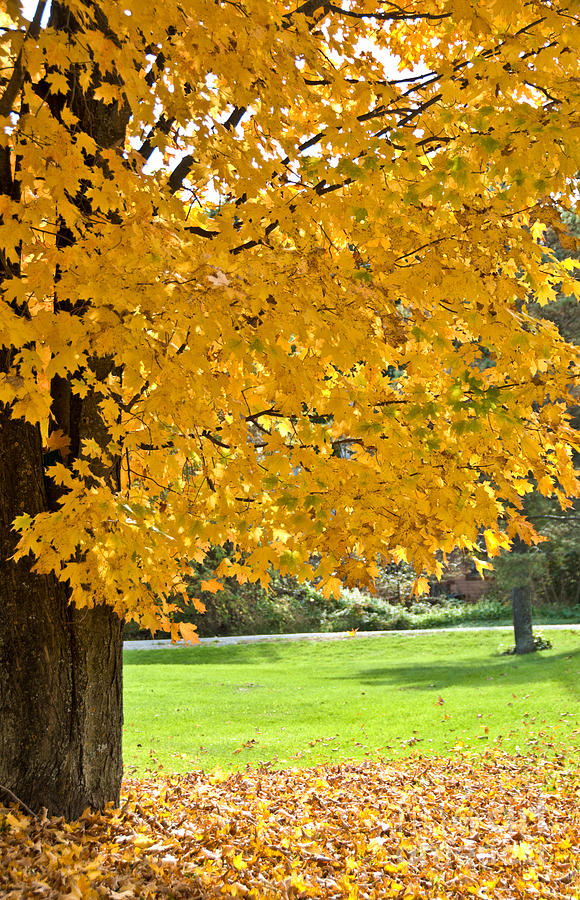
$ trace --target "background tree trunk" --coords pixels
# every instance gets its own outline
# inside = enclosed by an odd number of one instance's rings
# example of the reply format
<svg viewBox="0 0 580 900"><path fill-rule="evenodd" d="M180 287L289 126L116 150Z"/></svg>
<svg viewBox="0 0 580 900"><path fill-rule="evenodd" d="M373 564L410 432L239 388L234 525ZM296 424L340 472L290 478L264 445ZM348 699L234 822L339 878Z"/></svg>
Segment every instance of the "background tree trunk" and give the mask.
<svg viewBox="0 0 580 900"><path fill-rule="evenodd" d="M0 803L11 800L2 788L8 788L35 812L46 806L49 813L76 819L86 808L101 809L109 801L118 802L122 772L122 622L107 606L78 610L68 605L66 587L50 575L32 574L28 560L10 561L16 541L10 527L14 517L27 511L31 516L48 508L43 472L40 430L20 420L12 420L5 411L0 415Z"/></svg>
<svg viewBox="0 0 580 900"><path fill-rule="evenodd" d="M529 584L514 588L512 592L512 602L514 631L516 654L522 654L535 652L536 648L535 649L532 626L532 615L531 592Z"/></svg>

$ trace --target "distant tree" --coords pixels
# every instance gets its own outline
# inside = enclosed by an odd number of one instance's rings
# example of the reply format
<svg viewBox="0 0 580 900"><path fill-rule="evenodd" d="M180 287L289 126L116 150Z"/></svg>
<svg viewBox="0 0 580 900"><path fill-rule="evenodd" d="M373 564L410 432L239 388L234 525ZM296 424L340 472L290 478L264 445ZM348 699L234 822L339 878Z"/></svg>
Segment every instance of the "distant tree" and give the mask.
<svg viewBox="0 0 580 900"><path fill-rule="evenodd" d="M522 542L517 543L498 566L503 585L513 582L512 595L516 651L522 653L533 652L536 648L533 638L532 619L532 600L571 606L580 603L580 504L566 499L562 504L549 497L550 492L535 489L524 498L523 507L529 520L534 523L539 533L549 540L534 547L533 552ZM548 218L550 223L543 236L544 245L559 261L570 260L578 264L573 273L580 280L580 218L572 211L554 209ZM556 285L556 294L553 300L544 305L529 304L530 311L535 317L553 322L564 339L576 346L580 346L580 306L577 295L567 295ZM580 429L580 407L576 401L579 395L577 386L573 386L573 400L568 410L575 428Z"/></svg>

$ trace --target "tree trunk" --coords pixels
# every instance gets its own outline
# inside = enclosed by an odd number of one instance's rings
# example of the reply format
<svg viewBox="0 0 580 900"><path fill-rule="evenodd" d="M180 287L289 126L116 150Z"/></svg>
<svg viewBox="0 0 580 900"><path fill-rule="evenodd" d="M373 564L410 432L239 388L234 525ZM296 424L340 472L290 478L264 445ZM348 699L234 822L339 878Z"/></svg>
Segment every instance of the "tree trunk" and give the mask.
<svg viewBox="0 0 580 900"><path fill-rule="evenodd" d="M515 644L516 654L522 654L535 652L536 648L535 649L532 626L532 615L531 592L529 585L523 585L513 589L512 594L513 623L514 625Z"/></svg>
<svg viewBox="0 0 580 900"><path fill-rule="evenodd" d="M0 415L0 803L11 802L7 788L36 813L46 806L48 813L76 819L87 807L98 810L110 801L118 802L122 770L122 622L107 606L78 610L68 605L66 587L50 575L32 574L28 560L9 561L15 545L15 535L9 530L14 517L25 512L31 515L47 510L40 431L22 420L12 420L5 411Z"/></svg>
<svg viewBox="0 0 580 900"><path fill-rule="evenodd" d="M77 610L69 605L67 587L52 576L31 573L31 559L11 561L17 539L10 526L17 515L56 511L61 489L44 477L41 432L21 419L12 420L9 409L0 408L0 803L10 800L10 791L35 812L46 806L49 813L75 819L87 806L99 811L109 801L118 802L122 770L122 621L108 606ZM97 65L93 68L90 86L83 91L76 66L65 70L71 86L66 98L43 78L32 86L58 122L65 104L78 119L79 130L92 137L98 148L93 158L86 156L87 175L73 200L86 218L86 229L90 230L90 205L86 195L92 169L108 170L100 152L123 143L130 111L127 105L94 99L101 77ZM71 461L82 455L83 438L92 438L104 449L111 439L99 407L100 396L90 391L82 398L71 390L70 378L56 375L51 384L52 406L49 429L59 429L70 438ZM7 145L0 148L0 194L20 202L19 161ZM80 27L67 5L53 0L49 26L72 37ZM58 294L60 267L55 267L54 312L83 317L87 301L76 305ZM86 11L92 13L83 26L111 39L109 26L99 5L86 0ZM20 278L20 244L1 258L1 279ZM100 466L93 462L93 472L104 478L112 491L119 491L119 459ZM0 374L18 378L18 368L12 368L16 348L3 346L0 338ZM82 363L99 379L106 379L114 367L111 359L93 358ZM71 247L75 236L55 212L57 225L56 248ZM43 5L39 4L32 31L38 35ZM12 308L25 319L29 314L25 302ZM113 209L108 216L113 222L118 214Z"/></svg>

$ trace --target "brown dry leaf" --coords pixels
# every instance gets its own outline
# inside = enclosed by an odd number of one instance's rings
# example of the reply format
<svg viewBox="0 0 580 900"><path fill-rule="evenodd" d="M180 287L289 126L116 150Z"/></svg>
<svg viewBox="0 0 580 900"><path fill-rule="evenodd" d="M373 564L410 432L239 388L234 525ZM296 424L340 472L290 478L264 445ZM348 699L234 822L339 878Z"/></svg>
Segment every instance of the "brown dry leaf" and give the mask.
<svg viewBox="0 0 580 900"><path fill-rule="evenodd" d="M0 896L5 900L88 898L92 900L209 900L231 896L268 900L309 897L354 900L469 898L578 898L580 889L580 766L572 748L567 756L555 750L545 756L511 756L496 750L480 756L462 751L451 758L416 757L400 761L369 761L299 770L271 771L266 767L225 775L210 775L198 770L187 775L125 781L123 809L85 816L69 825L59 819L31 820L15 809L0 811Z"/></svg>

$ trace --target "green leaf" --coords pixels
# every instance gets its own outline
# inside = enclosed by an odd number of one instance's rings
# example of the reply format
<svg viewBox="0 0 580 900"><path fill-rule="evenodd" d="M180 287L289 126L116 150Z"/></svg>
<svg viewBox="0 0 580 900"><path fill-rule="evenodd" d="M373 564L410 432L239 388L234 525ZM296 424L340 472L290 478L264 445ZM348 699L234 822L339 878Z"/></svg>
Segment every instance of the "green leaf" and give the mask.
<svg viewBox="0 0 580 900"><path fill-rule="evenodd" d="M32 518L29 514L25 513L14 519L12 524L14 529L22 532L29 528L32 522Z"/></svg>

